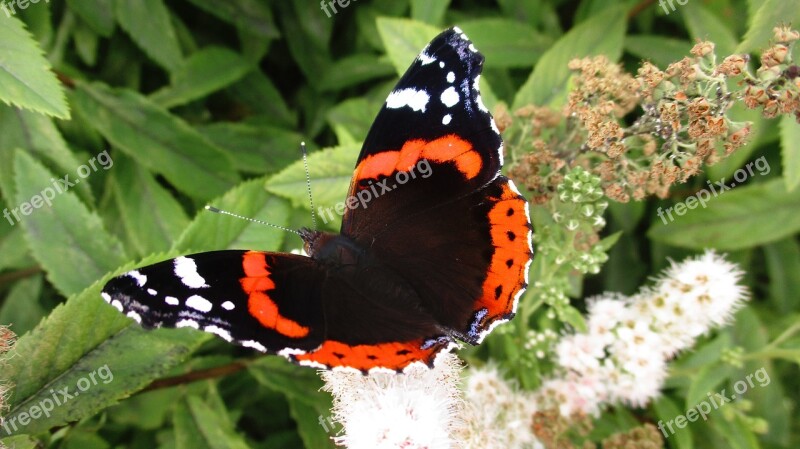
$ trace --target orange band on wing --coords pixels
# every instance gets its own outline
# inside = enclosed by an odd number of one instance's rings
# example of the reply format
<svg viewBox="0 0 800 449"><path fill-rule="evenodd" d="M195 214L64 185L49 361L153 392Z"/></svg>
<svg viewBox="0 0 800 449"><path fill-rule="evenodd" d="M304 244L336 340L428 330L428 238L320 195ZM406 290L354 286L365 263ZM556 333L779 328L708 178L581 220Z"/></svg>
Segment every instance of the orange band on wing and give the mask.
<svg viewBox="0 0 800 449"><path fill-rule="evenodd" d="M243 289L249 296L248 303L248 312L265 327L274 330L284 336L292 338L303 338L309 334L309 328L301 325L295 321L282 316L277 305L270 297L267 292L275 289L275 284L269 276L270 272L266 260L266 254L259 252L251 251L244 254L243 267L245 276L239 280Z"/></svg>
<svg viewBox="0 0 800 449"><path fill-rule="evenodd" d="M293 356L294 360L300 363L305 362L314 362L330 367L345 366L354 368L365 372L374 367L380 367L397 370L401 370L413 362L420 361L430 366L436 354L447 346L447 342L437 343L426 349L421 349L423 339L405 342L385 343L370 345L349 345L341 342L328 340L323 345L313 352L305 354L298 354Z"/></svg>
<svg viewBox="0 0 800 449"><path fill-rule="evenodd" d="M498 197L490 198L494 203L488 214L492 243L495 248L492 257L486 279L484 280L482 297L476 302L476 309L484 308L489 309L483 323L507 318L512 312L515 295L521 288L525 288L525 272L532 255L530 243L530 224L526 209L526 201L506 182L502 187L502 194Z"/></svg>
<svg viewBox="0 0 800 449"><path fill-rule="evenodd" d="M422 159L440 163L453 162L458 170L468 179L472 179L478 175L483 165L482 158L469 142L456 135L452 134L430 141L419 139L407 141L400 150L385 151L368 156L359 163L355 171L354 179L357 181L365 179L376 179L380 176L388 177L396 172L408 172Z"/></svg>

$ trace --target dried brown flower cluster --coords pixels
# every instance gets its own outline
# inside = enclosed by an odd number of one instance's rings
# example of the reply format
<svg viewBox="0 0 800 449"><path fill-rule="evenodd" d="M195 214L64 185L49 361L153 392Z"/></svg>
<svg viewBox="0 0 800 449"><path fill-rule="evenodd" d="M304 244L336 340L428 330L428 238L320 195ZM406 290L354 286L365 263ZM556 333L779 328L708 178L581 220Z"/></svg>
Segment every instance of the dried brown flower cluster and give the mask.
<svg viewBox="0 0 800 449"><path fill-rule="evenodd" d="M641 200L650 194L665 198L673 184L683 182L700 172L702 166L716 163L744 144L750 132L750 124L731 120L727 113L737 99L742 99L748 107L762 107L765 117L793 113L800 121L800 68L791 63L792 44L800 38L800 33L785 27L775 28L775 44L761 56L762 66L754 77L748 73L748 55L730 55L718 64L713 42L697 42L686 57L662 70L648 62L643 62L635 78L602 56L572 60L568 67L575 72L573 87L567 103L561 110L529 105L511 113L502 108L497 111L498 120L509 130L511 146L516 141L520 148L512 149L512 154L522 154L509 173L534 193L533 203L541 204L549 200L570 169L580 166L599 176L606 196L617 201ZM741 90L729 91L728 79L742 77ZM630 117L638 107L640 115Z"/></svg>
<svg viewBox="0 0 800 449"><path fill-rule="evenodd" d="M533 431L540 443L547 449L595 449L599 446L584 438L593 430L592 418L587 416L577 416L570 418L566 418L556 409L537 412L533 418ZM633 428L627 432L613 434L600 442L600 448L605 449L659 449L665 447L660 433L656 427L648 422L641 426ZM583 443L576 443L575 440L583 440Z"/></svg>
<svg viewBox="0 0 800 449"><path fill-rule="evenodd" d="M5 359L13 347L16 340L16 335L6 326L0 325L0 372L5 364ZM5 401L9 390L8 385L0 384L0 414L5 411L6 407Z"/></svg>

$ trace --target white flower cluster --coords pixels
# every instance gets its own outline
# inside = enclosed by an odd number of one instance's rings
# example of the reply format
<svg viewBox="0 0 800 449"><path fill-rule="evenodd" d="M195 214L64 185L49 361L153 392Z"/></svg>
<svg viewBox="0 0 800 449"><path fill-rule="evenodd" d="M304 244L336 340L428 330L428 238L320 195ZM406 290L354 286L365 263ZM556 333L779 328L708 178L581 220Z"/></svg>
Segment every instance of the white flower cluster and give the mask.
<svg viewBox="0 0 800 449"><path fill-rule="evenodd" d="M332 393L334 397L333 418L344 426L342 435L335 438L336 443L352 449L447 449L460 447L451 437L457 425L462 406L458 384L460 380L461 362L455 354L442 353L437 356L435 367L431 369L421 365L408 367L402 376L391 373L377 372L366 375L357 372L343 371L329 371L320 373L326 384L324 389Z"/></svg>
<svg viewBox="0 0 800 449"><path fill-rule="evenodd" d="M545 381L539 392L539 397L545 407L557 407L563 416L578 414L597 415L605 404L617 402L639 407L644 406L659 393L667 374L667 362L680 351L693 345L696 338L713 328L727 323L746 297L746 290L739 282L743 274L736 266L710 250L703 255L677 264L673 262L652 287L646 288L630 298L607 293L590 301L587 333L570 335L560 340L555 349L556 362L559 367L559 376Z"/></svg>
<svg viewBox="0 0 800 449"><path fill-rule="evenodd" d="M533 417L536 410L535 401L531 393L519 390L505 380L496 368L490 366L483 368L470 368L465 382L465 403L461 424L454 434L460 442L459 449L534 449L543 447L536 439L532 431Z"/></svg>

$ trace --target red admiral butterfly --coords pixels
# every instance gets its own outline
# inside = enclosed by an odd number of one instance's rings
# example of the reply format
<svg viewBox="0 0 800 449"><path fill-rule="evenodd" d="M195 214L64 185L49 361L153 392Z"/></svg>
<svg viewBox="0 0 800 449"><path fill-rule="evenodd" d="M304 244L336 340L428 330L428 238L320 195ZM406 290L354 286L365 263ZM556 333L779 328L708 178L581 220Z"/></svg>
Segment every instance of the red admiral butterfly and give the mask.
<svg viewBox="0 0 800 449"><path fill-rule="evenodd" d="M399 187L395 184L363 206L349 200L339 235L305 229L300 231L308 257L281 253L229 250L200 253L158 263L115 277L103 288L103 299L145 327L191 327L213 333L226 340L264 352L277 353L297 363L320 368L351 368L365 372L377 368L399 371L415 361L431 366L438 353L452 349L458 340L477 345L497 324L513 318L518 300L527 285L528 268L532 258L531 227L527 203L509 179L501 175L503 144L494 120L480 98L478 82L484 58L456 26L437 36L420 54L387 99L370 130L357 161L347 198L395 180L398 173L409 172L424 161L430 170Z"/></svg>

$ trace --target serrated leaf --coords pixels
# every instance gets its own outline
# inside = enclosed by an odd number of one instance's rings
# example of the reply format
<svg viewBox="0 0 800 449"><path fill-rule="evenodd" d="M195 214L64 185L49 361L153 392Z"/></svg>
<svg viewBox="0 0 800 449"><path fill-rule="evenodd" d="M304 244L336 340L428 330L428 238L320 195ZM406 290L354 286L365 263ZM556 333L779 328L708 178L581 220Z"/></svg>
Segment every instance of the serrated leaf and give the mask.
<svg viewBox="0 0 800 449"><path fill-rule="evenodd" d="M800 124L797 123L793 116L785 115L780 120L780 135L783 175L786 185L787 191L792 192L800 185L800 144Z"/></svg>
<svg viewBox="0 0 800 449"><path fill-rule="evenodd" d="M124 263L126 257L119 241L104 230L102 222L96 214L88 210L73 192L67 191L60 193L51 183L52 174L29 154L18 150L14 161L16 200L20 206L21 223L25 231L27 243L33 255L45 270L50 281L65 296L80 292L109 271ZM51 205L46 204L43 198L51 197Z"/></svg>
<svg viewBox="0 0 800 449"><path fill-rule="evenodd" d="M207 47L189 56L172 74L172 80L171 85L155 92L150 96L151 100L165 108L172 108L202 98L227 86L237 81L247 74L252 68L249 62L236 53L222 47Z"/></svg>
<svg viewBox="0 0 800 449"><path fill-rule="evenodd" d="M300 152L300 144L305 140L301 134L272 126L262 125L257 126L247 123L216 122L208 125L197 127L198 131L209 140L230 154L237 170L251 173L264 174L276 172L298 159Z"/></svg>
<svg viewBox="0 0 800 449"><path fill-rule="evenodd" d="M0 242L0 271L9 269L29 267L36 262L29 256L29 251L22 227L16 225L10 233L4 236Z"/></svg>
<svg viewBox="0 0 800 449"><path fill-rule="evenodd" d="M498 18L490 18L465 21L460 21L458 25L472 41L477 48L486 58L485 64L486 68L506 68L529 67L533 66L553 43L553 39L537 32L532 27L514 20Z"/></svg>
<svg viewBox="0 0 800 449"><path fill-rule="evenodd" d="M0 447L6 447L14 449L35 449L40 447L40 442L33 440L31 436L25 435L16 436L5 438L0 439Z"/></svg>
<svg viewBox="0 0 800 449"><path fill-rule="evenodd" d="M191 3L209 13L224 21L234 25L241 29L262 39L273 39L279 37L280 35L273 19L272 13L267 4L256 0L190 0Z"/></svg>
<svg viewBox="0 0 800 449"><path fill-rule="evenodd" d="M377 78L390 76L394 74L394 68L386 59L367 54L357 54L342 59L332 64L330 68L323 76L318 87L322 92L340 90L349 87Z"/></svg>
<svg viewBox="0 0 800 449"><path fill-rule="evenodd" d="M775 241L800 231L800 195L787 193L783 179L777 179L766 182L737 187L709 200L706 208L687 209L683 216L679 216L673 211L674 221L655 220L647 234L651 239L677 246L694 249L713 248L724 250L742 249Z"/></svg>
<svg viewBox="0 0 800 449"><path fill-rule="evenodd" d="M73 93L72 99L76 109L109 141L141 164L162 175L177 188L191 197L205 200L225 192L238 181L238 176L233 169L232 162L221 150L212 144L181 119L167 112L136 92L124 89L114 90L101 83L88 84L80 82Z"/></svg>
<svg viewBox="0 0 800 449"><path fill-rule="evenodd" d="M338 222L339 218L335 211L335 205L344 201L348 190L356 158L361 146L357 144L351 144L327 149L311 154L308 158L309 174L311 181L311 186L317 214L325 223ZM267 190L290 200L294 206L309 209L308 198L306 191L306 175L302 161L298 161L272 177L266 183Z"/></svg>
<svg viewBox="0 0 800 449"><path fill-rule="evenodd" d="M4 17L3 25L0 29L0 100L6 104L32 110L42 114L67 119L71 116L65 99L64 92L42 50L20 20L15 17Z"/></svg>
<svg viewBox="0 0 800 449"><path fill-rule="evenodd" d="M379 17L376 21L379 34L389 57L398 74L402 75L421 51L441 30L436 27L415 20Z"/></svg>
<svg viewBox="0 0 800 449"><path fill-rule="evenodd" d="M751 21L747 32L744 39L739 45L736 50L737 53L744 53L759 52L759 50L767 48L773 38L773 28L782 24L790 24L795 27L800 23L800 9L795 1L769 0L759 2L760 6Z"/></svg>
<svg viewBox="0 0 800 449"><path fill-rule="evenodd" d="M76 13L90 28L103 37L110 37L114 30L115 25L114 10L114 0L66 0L70 10Z"/></svg>
<svg viewBox="0 0 800 449"><path fill-rule="evenodd" d="M50 315L32 331L19 339L15 348L16 356L9 359L0 375L2 382L15 386L9 399L9 412L4 417L9 421L15 418L16 428L9 429L15 434L28 433L35 434L91 415L142 388L180 362L203 342L211 338L208 334L187 329L145 331L100 298L102 285L112 276L108 274L80 293L68 299L66 303L56 307ZM49 416L42 416L27 423L19 421L20 413L26 413L63 388L68 388L67 393L79 395L70 399L59 394L58 398L68 399L53 409ZM167 255L156 255L143 260L140 264L148 264L165 259ZM123 272L133 268L132 264L117 270ZM0 437L7 432L0 427ZM79 382L85 387L92 384L82 391ZM94 373L94 383L90 373Z"/></svg>
<svg viewBox="0 0 800 449"><path fill-rule="evenodd" d="M170 19L170 13L162 0L142 0L133 2L125 0L115 0L114 10L118 22L140 49L155 62L169 72L176 70L181 66L183 58L176 34Z"/></svg>
<svg viewBox="0 0 800 449"><path fill-rule="evenodd" d="M650 61L661 69L665 69L668 65L681 59L688 54L693 45L690 41L668 37L652 35L629 35L625 37L625 50L639 58ZM657 48L659 51L652 51Z"/></svg>
<svg viewBox="0 0 800 449"><path fill-rule="evenodd" d="M69 173L72 178L77 169L84 161L80 161L72 152L51 118L36 113L2 105L0 105L0 190L5 198L15 198L13 166L14 150L19 147L48 165L48 169L57 173L60 178ZM94 198L89 183L75 185L74 189L86 204L94 204Z"/></svg>
<svg viewBox="0 0 800 449"><path fill-rule="evenodd" d="M715 51L719 60L731 54L735 51L738 40L729 23L725 23L719 16L715 14L698 2L693 2L681 7L681 12L687 27L692 38L696 40L706 40L714 42L715 46Z"/></svg>
<svg viewBox="0 0 800 449"><path fill-rule="evenodd" d="M197 216L189 225L174 246L177 251L190 252L228 249L248 249L270 251L275 251L280 248L286 235L285 231L203 210ZM210 203L216 207L246 217L264 221L279 226L286 226L289 215L289 207L285 200L270 195L264 188L264 178L258 178L243 183Z"/></svg>
<svg viewBox="0 0 800 449"><path fill-rule="evenodd" d="M541 57L529 78L515 96L512 109L517 109L527 104L557 106L566 99L566 89L570 74L568 64L571 59L594 55L604 55L611 61L615 61L621 56L626 28L626 10L623 4L609 7L603 12L577 25L562 37Z"/></svg>
<svg viewBox="0 0 800 449"><path fill-rule="evenodd" d="M168 250L188 225L189 220L181 206L169 192L161 186L149 172L128 158L120 156L115 161L111 184L123 225L137 254L141 256L155 252Z"/></svg>

